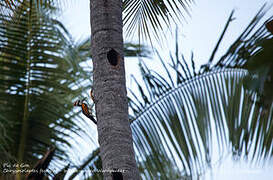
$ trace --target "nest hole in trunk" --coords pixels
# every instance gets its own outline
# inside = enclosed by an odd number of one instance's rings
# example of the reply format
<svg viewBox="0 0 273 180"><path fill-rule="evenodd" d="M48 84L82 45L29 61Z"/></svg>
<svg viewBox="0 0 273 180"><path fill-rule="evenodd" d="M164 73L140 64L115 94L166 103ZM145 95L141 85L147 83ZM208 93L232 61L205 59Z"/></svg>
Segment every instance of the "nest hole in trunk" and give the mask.
<svg viewBox="0 0 273 180"><path fill-rule="evenodd" d="M123 176L121 172L112 172L112 180L123 180Z"/></svg>
<svg viewBox="0 0 273 180"><path fill-rule="evenodd" d="M112 66L117 67L120 62L120 56L118 52L113 49L111 49L111 50L107 52L107 57L108 61Z"/></svg>

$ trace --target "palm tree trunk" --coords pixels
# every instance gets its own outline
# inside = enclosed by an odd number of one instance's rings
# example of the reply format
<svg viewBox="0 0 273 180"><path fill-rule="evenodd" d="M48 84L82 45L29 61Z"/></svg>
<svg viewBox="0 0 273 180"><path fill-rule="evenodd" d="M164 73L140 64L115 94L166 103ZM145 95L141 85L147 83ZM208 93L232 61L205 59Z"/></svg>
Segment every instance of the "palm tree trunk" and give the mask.
<svg viewBox="0 0 273 180"><path fill-rule="evenodd" d="M139 173L137 168L133 146L132 135L128 119L128 107L125 76L124 60L123 55L123 43L122 30L123 26L122 21L122 0L90 0L91 10L91 37L92 39L91 46L93 66L94 99L96 110L98 132L100 148L100 154L104 170L114 170L116 169L125 170L126 172L122 174L123 179L140 179ZM114 179L117 174L109 173L104 173L104 179Z"/></svg>

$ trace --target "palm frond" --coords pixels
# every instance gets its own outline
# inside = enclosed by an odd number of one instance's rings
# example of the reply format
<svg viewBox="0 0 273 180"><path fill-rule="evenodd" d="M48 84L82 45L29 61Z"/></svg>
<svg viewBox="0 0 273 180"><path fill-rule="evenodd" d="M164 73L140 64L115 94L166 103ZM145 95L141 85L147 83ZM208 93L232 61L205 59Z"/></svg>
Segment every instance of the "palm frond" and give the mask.
<svg viewBox="0 0 273 180"><path fill-rule="evenodd" d="M0 127L6 130L1 132L3 139L0 144L1 154L8 154L14 158L6 157L10 160L27 163L33 165L51 144L57 147L54 159L62 161L68 157L67 148L71 147L72 143L69 139L74 136L86 137L86 134L79 125L81 123L86 124L86 122L78 118L80 122L76 122L71 119L76 115L72 110L73 106L72 101L80 95L82 91L89 87L85 86L79 86L79 81L86 76L82 73L78 74L79 67L75 62L71 60L71 43L69 37L61 23L50 17L47 11L37 10L35 1L28 1L26 0L14 10L12 16L0 13L0 77L1 81L0 86L0 115ZM18 23L14 23L13 18L19 19ZM1 162L7 160L1 158Z"/></svg>
<svg viewBox="0 0 273 180"><path fill-rule="evenodd" d="M250 74L249 76L245 78L245 82L244 84L247 89L257 92L258 96L257 98L257 102L262 106L267 109L270 108L271 103L273 100L273 95L272 91L273 85L272 81L273 75L273 59L272 55L273 49L272 43L273 44L273 35L268 38L260 43L260 47L259 48L253 55L245 64L244 67L249 70Z"/></svg>
<svg viewBox="0 0 273 180"><path fill-rule="evenodd" d="M124 16L124 22L126 29L126 35L134 35L135 31L141 40L142 35L145 39L149 39L151 43L152 41L151 34L155 36L159 41L158 31L163 30L164 26L170 27L171 22L178 22L183 16L184 11L189 14L189 8L193 0L181 0L177 1L163 0L155 0L151 1L147 0L126 0L123 2Z"/></svg>
<svg viewBox="0 0 273 180"><path fill-rule="evenodd" d="M251 32L265 13L263 7L250 24L234 44L232 44L225 55L220 60L213 64L214 55L223 37L221 37L211 57L206 65L202 66L197 74L193 62L190 68L183 56L179 56L177 52L171 56L171 70L166 65L162 65L168 73L166 78L147 68L142 61L140 68L144 82L144 87L138 83L139 94L143 96L137 96L136 91L131 91L129 106L133 110L131 116L132 124L131 124L137 156L140 165L152 170L143 172L143 178L150 179L159 176L164 178L167 173L164 167L168 165L168 161L173 162L172 167L179 167L177 171L181 173L183 177L199 177L213 164L212 159L214 151L212 149L217 149L217 157L221 158L227 153L231 151L234 158L238 159L242 157L247 157L256 162L264 160L272 159L273 153L273 140L272 136L273 132L273 103L270 101L270 108L266 110L255 101L258 97L256 92L247 90L243 85L244 78L248 76L248 71L241 68L243 64L255 55L257 48L261 47L260 43L265 42L271 37L262 26L254 32ZM227 23L226 30L232 18L232 13ZM240 54L243 52L247 53L247 55ZM170 75L175 73L175 77Z"/></svg>
<svg viewBox="0 0 273 180"><path fill-rule="evenodd" d="M253 18L249 24L244 30L241 34L229 48L225 54L217 61L215 66L213 67L216 68L221 68L225 67L234 68L232 67L239 68L244 66L244 65L257 50L261 48L262 43L267 39L268 39L272 38L272 34L268 33L266 29L265 25L260 23L261 20L265 14L267 12L268 8L265 3L262 7L258 12Z"/></svg>

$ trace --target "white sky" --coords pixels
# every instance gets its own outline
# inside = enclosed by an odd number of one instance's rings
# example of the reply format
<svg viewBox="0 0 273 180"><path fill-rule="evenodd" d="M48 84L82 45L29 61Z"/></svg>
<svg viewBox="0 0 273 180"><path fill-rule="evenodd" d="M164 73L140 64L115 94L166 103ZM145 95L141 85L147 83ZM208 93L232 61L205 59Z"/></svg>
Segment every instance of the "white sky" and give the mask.
<svg viewBox="0 0 273 180"><path fill-rule="evenodd" d="M273 1L259 0L196 0L191 9L191 17L187 17L187 22L184 22L182 26L180 24L179 29L180 51L185 55L186 59L190 57L190 52L193 51L195 56L195 61L200 65L206 63L212 51L216 44L228 18L232 10L235 9L235 14L236 20L232 22L216 56L215 59L223 54L231 43L237 38L257 12L262 5L266 2L271 2ZM239 165L232 162L230 157L227 157L219 168L214 168L212 174L209 172L205 175L206 179L220 179L227 180L232 179L245 180L268 180L273 179L273 167L266 166L262 168L252 167L253 168L247 167L243 162ZM64 12L64 15L60 18L72 35L76 42L82 40L90 36L89 0L83 0L66 4L67 8ZM169 33L167 34L168 40L161 48L157 45L154 46L162 53L163 57L168 58L169 50L174 49L175 38ZM126 72L132 73L139 78L139 74L137 66L138 61L134 58L126 61ZM151 60L146 60L148 66L161 72L162 68L158 67L159 61ZM130 73L127 73L127 85L131 85L132 83L129 78ZM266 17L273 16L273 8L271 8ZM167 52L165 47L169 47Z"/></svg>

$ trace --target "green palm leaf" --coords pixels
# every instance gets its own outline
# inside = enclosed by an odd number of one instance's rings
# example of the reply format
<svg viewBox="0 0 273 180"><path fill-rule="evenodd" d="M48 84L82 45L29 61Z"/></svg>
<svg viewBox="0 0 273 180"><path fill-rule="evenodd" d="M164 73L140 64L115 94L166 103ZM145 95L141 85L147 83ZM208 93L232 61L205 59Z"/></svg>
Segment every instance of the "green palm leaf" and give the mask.
<svg viewBox="0 0 273 180"><path fill-rule="evenodd" d="M154 1L146 0L126 0L123 2L124 14L124 22L126 29L127 37L128 35L132 36L136 31L140 39L143 34L145 39L149 39L151 42L151 32L159 41L158 31L163 30L163 26L169 27L171 22L178 22L183 16L183 10L189 14L188 9L193 0L181 0L177 1L171 0L152 0Z"/></svg>
<svg viewBox="0 0 273 180"><path fill-rule="evenodd" d="M260 48L260 43L266 41L272 37L268 34L263 26L259 27L256 32L251 32L255 27L264 14L264 9L262 9L253 20L243 33L229 49L227 53L217 62L213 64L213 59L221 40L217 43L216 50L213 52L208 64L202 66L198 73L195 73L195 67L193 63L191 69L183 58L176 53L171 57L173 70L168 69L166 65L162 66L167 70L168 79L147 68L142 61L140 68L142 73L145 87L138 84L139 94L142 94L141 99L136 95L136 91L131 91L132 97L138 97L137 99L132 98L129 102L133 113L131 117L133 122L131 125L139 164L143 168L149 169L143 172L143 176L147 179L156 178L168 178L168 174L164 167L168 166L169 162L173 162L172 167L180 167L176 172L184 177L199 177L206 169L212 165L213 149L217 143L218 157L221 158L226 153L231 151L234 158L239 158L245 156L253 160L258 161L272 158L273 108L272 101L268 110L266 110L255 101L257 98L257 92L246 90L243 85L244 78L248 75L247 71L240 68L253 56L255 51ZM228 21L227 26L232 19L232 13ZM171 78L170 74L176 74Z"/></svg>
<svg viewBox="0 0 273 180"><path fill-rule="evenodd" d="M0 127L5 131L1 131L1 139L0 148L2 157L0 163L13 162L26 163L33 166L49 147L53 145L57 147L55 159L63 160L67 159L68 155L67 151L72 145L68 138L79 136L86 139L86 134L79 124L86 124L86 122L79 118L77 123L71 119L77 114L72 111L73 105L72 101L88 86L80 86L79 81L87 76L85 73L80 71L76 60L73 60L77 54L73 54L72 47L69 36L59 22L50 17L46 11L41 10L38 12L36 6L36 2L26 0L14 10L12 16L4 14L0 14L0 82L0 101L1 105ZM14 23L13 18L19 19L18 23Z"/></svg>

